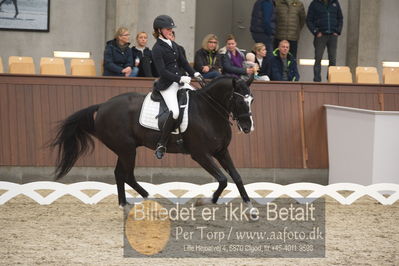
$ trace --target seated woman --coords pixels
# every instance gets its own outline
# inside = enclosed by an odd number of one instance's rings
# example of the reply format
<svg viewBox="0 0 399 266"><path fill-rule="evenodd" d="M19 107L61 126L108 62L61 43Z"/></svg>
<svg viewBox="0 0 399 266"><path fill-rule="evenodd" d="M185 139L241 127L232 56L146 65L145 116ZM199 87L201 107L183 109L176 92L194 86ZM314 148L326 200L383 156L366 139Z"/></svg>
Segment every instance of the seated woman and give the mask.
<svg viewBox="0 0 399 266"><path fill-rule="evenodd" d="M254 74L254 68L246 68L242 65L245 60L245 52L237 48L237 44L235 38L232 34L229 34L227 38L226 45L225 53L221 56L222 72L224 74L238 77L245 76Z"/></svg>
<svg viewBox="0 0 399 266"><path fill-rule="evenodd" d="M113 40L108 41L104 53L104 62L103 66L104 70L103 75L106 76L124 76L128 77L134 75L132 72L133 62L131 50L129 47L130 43L129 44L130 35L128 29L124 27L120 27L116 32Z"/></svg>
<svg viewBox="0 0 399 266"><path fill-rule="evenodd" d="M147 47L148 37L147 33L143 32L139 32L136 36L136 45L131 48L132 52L132 56L134 64L134 66L138 68L138 72L137 77L158 77L158 74L152 60L152 54L151 50Z"/></svg>
<svg viewBox="0 0 399 266"><path fill-rule="evenodd" d="M266 46L262 43L256 43L253 48L254 53L255 51L256 58L255 56L255 61L259 66L258 74L254 76L256 80L270 81L269 74L270 76L271 67L270 60L271 59L266 56L267 54Z"/></svg>
<svg viewBox="0 0 399 266"><path fill-rule="evenodd" d="M218 37L214 34L209 34L204 37L202 44L202 48L197 51L195 55L194 62L194 69L203 75L204 78L211 79L221 75L220 70L221 67L220 62L220 56L218 52L219 47L218 42Z"/></svg>

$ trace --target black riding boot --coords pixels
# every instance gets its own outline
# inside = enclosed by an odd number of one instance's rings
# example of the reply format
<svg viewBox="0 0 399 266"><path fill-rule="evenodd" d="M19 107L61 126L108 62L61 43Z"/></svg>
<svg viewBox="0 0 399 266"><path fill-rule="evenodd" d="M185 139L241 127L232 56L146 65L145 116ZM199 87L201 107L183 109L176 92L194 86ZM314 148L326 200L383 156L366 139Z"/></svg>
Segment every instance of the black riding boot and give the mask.
<svg viewBox="0 0 399 266"><path fill-rule="evenodd" d="M173 117L173 112L170 112L168 117L163 126L163 127L161 131L161 136L157 144L157 147L155 151L155 155L158 159L162 159L166 150L167 143L170 135L174 128L176 121Z"/></svg>

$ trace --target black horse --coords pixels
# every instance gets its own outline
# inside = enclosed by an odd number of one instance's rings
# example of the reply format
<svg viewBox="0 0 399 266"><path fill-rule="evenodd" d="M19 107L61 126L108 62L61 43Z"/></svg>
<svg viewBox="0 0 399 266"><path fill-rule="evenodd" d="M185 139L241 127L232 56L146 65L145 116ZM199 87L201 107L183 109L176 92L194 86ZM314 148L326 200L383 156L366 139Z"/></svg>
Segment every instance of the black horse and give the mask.
<svg viewBox="0 0 399 266"><path fill-rule="evenodd" d="M123 207L126 203L124 183L128 184L144 198L148 197L148 192L136 182L134 173L136 152L136 147L145 146L154 150L161 132L145 128L139 124L139 116L145 95L134 93L128 93L113 97L106 102L88 107L73 114L61 123L56 137L52 143L52 147L58 148L58 159L56 171L56 179L60 178L67 174L78 158L93 146L93 141L90 135L95 136L118 156L117 164L114 172L117 185L119 205ZM189 109L189 124L187 129L182 135L185 151L220 183L211 200L215 204L227 184L227 178L218 167L213 158L217 160L232 178L237 186L243 201L251 206L250 200L244 187L241 178L234 165L229 153L228 148L232 136L230 119L231 113L237 122L239 129L246 133L253 131L253 122L250 108L253 99L249 87L253 79L247 81L230 77L219 77L203 88L189 93L190 100ZM167 146L167 153L181 153L181 149L176 142L177 137L172 135ZM208 203L210 200L203 200L201 204Z"/></svg>
<svg viewBox="0 0 399 266"><path fill-rule="evenodd" d="M15 9L15 13L14 18L16 18L18 16L19 12L18 7L17 0L12 0L12 2L14 5ZM0 2L0 11L2 11L1 7L3 4L4 3L9 0L4 0Z"/></svg>

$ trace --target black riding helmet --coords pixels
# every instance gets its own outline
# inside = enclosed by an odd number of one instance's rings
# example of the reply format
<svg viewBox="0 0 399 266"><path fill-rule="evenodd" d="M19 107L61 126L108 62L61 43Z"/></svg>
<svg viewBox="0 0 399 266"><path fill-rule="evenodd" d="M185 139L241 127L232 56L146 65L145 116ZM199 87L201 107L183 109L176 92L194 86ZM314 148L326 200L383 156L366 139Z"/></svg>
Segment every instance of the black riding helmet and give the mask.
<svg viewBox="0 0 399 266"><path fill-rule="evenodd" d="M161 15L156 17L153 23L153 27L156 32L158 29L167 28L174 28L176 27L174 22L172 18L170 16L166 15Z"/></svg>

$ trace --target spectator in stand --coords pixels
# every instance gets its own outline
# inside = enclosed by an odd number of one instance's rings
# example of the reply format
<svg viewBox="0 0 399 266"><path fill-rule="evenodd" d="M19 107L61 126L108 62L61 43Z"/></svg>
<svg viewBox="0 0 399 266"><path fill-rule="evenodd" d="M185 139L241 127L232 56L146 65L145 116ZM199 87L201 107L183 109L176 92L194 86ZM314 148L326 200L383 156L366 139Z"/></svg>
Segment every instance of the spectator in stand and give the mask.
<svg viewBox="0 0 399 266"><path fill-rule="evenodd" d="M314 72L314 82L321 82L321 62L326 46L328 51L329 66L336 66L336 61L337 45L338 37L341 33L343 25L343 17L341 8L338 0L313 0L309 7L306 23L310 31L314 36L315 59Z"/></svg>
<svg viewBox="0 0 399 266"><path fill-rule="evenodd" d="M221 55L222 73L225 74L234 76L238 77L251 75L254 74L254 68L246 68L242 65L245 60L245 51L237 48L237 43L234 35L230 34L227 37L225 53Z"/></svg>
<svg viewBox="0 0 399 266"><path fill-rule="evenodd" d="M203 77L208 79L212 79L221 75L220 68L221 68L220 61L220 56L218 52L219 47L218 42L218 37L214 34L209 34L204 37L202 44L202 48L197 51L195 55L194 62L194 69L203 75Z"/></svg>
<svg viewBox="0 0 399 266"><path fill-rule="evenodd" d="M267 57L267 53L266 46L262 43L256 43L253 48L253 50L255 54L255 61L259 66L259 70L257 75L255 75L255 79L258 80L268 81L270 80L269 76L271 70L270 59L271 58Z"/></svg>
<svg viewBox="0 0 399 266"><path fill-rule="evenodd" d="M295 58L289 53L289 42L286 40L282 40L279 45L279 46L273 53L274 55L271 60L271 69L270 80L275 81L299 81L301 75L299 75Z"/></svg>
<svg viewBox="0 0 399 266"><path fill-rule="evenodd" d="M247 68L254 68L255 74L256 74L259 69L259 65L255 62L255 54L251 52L247 53L246 54L246 59L243 63L243 66Z"/></svg>
<svg viewBox="0 0 399 266"><path fill-rule="evenodd" d="M129 47L130 43L129 44L130 35L128 29L124 27L120 27L116 32L113 40L108 41L104 53L104 69L103 76L124 76L128 77L131 76L135 76L138 74L132 72L133 62L132 53Z"/></svg>
<svg viewBox="0 0 399 266"><path fill-rule="evenodd" d="M254 5L252 10L250 30L253 40L257 43L261 42L265 44L267 50L272 52L273 48L273 42L276 28L276 24L275 1L273 0L257 0Z"/></svg>
<svg viewBox="0 0 399 266"><path fill-rule="evenodd" d="M139 32L136 36L136 46L135 46L131 48L132 52L132 56L135 67L138 67L138 77L157 77L158 75L152 60L152 54L151 50L147 47L148 37L147 33L145 32Z"/></svg>
<svg viewBox="0 0 399 266"><path fill-rule="evenodd" d="M274 43L274 47L277 48L281 40L288 40L290 44L290 52L295 59L297 58L297 47L301 31L305 23L306 17L305 11L303 3L299 0L276 0L276 33Z"/></svg>

